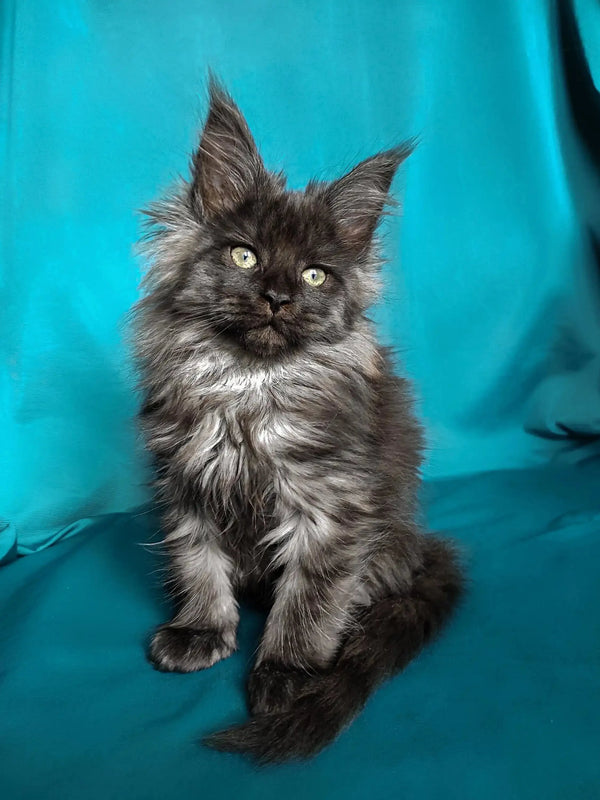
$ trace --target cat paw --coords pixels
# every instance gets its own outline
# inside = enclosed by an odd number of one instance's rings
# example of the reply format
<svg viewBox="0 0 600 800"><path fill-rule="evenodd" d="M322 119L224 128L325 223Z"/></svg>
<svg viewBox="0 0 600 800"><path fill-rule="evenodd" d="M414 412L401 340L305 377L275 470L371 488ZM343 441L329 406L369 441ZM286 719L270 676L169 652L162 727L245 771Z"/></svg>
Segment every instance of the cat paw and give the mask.
<svg viewBox="0 0 600 800"><path fill-rule="evenodd" d="M304 687L310 682L311 676L306 671L288 667L267 661L255 667L248 678L248 698L250 711L253 715L266 714L287 710L301 693Z"/></svg>
<svg viewBox="0 0 600 800"><path fill-rule="evenodd" d="M205 669L232 654L235 649L235 636L215 629L198 629L187 627L179 627L167 624L158 627L152 639L149 651L149 660L157 670L168 672L181 672L185 673Z"/></svg>

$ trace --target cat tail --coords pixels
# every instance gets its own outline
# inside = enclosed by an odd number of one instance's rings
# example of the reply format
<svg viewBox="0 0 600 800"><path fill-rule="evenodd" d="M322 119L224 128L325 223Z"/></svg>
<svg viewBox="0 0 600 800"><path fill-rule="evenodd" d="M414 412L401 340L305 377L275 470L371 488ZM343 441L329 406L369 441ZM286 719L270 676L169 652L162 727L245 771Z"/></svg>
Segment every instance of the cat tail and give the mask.
<svg viewBox="0 0 600 800"><path fill-rule="evenodd" d="M456 553L449 543L429 535L424 538L424 565L407 593L387 596L375 602L360 615L355 626L345 640L334 666L327 672L313 677L308 685L286 710L253 717L247 722L209 736L204 743L218 750L245 754L262 763L279 762L312 756L332 741L352 720L364 706L369 696L382 681L404 668L430 639L439 631L454 607L462 591L463 579Z"/></svg>

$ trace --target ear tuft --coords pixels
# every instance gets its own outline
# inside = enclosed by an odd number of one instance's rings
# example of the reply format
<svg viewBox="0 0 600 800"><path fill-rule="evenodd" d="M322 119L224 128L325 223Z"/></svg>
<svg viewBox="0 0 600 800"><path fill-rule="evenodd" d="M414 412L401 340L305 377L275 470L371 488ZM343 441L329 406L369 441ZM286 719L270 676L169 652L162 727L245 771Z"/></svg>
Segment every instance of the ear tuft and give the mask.
<svg viewBox="0 0 600 800"><path fill-rule="evenodd" d="M266 173L265 168L245 119L234 101L212 73L209 78L209 110L199 146L192 159L192 195L194 203L203 216L210 218L236 207L255 188L257 179Z"/></svg>
<svg viewBox="0 0 600 800"><path fill-rule="evenodd" d="M326 201L345 240L354 248L363 249L369 245L385 205L393 202L388 194L395 173L399 166L413 151L417 143L413 139L400 145L380 153L363 161L341 178L330 184L326 191Z"/></svg>

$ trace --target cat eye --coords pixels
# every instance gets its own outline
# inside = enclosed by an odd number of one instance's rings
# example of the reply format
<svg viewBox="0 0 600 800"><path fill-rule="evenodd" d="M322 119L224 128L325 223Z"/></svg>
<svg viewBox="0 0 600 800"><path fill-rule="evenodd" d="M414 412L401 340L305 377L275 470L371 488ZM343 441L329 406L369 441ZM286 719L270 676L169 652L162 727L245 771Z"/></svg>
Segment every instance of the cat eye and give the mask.
<svg viewBox="0 0 600 800"><path fill-rule="evenodd" d="M302 278L310 287L319 287L326 281L327 273L323 269L316 267L311 267L306 269L302 273Z"/></svg>
<svg viewBox="0 0 600 800"><path fill-rule="evenodd" d="M257 257L253 251L248 248L240 246L230 248L230 256L235 265L244 269L250 269L257 265Z"/></svg>

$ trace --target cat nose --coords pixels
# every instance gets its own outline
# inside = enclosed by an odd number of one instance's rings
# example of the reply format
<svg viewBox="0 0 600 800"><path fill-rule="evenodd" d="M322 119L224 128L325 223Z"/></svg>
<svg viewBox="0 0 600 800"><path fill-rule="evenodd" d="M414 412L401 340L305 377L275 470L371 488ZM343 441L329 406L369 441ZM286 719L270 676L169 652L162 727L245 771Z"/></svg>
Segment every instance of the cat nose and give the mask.
<svg viewBox="0 0 600 800"><path fill-rule="evenodd" d="M262 295L269 303L273 312L277 312L282 306L290 303L291 299L288 294L269 290L262 293Z"/></svg>

